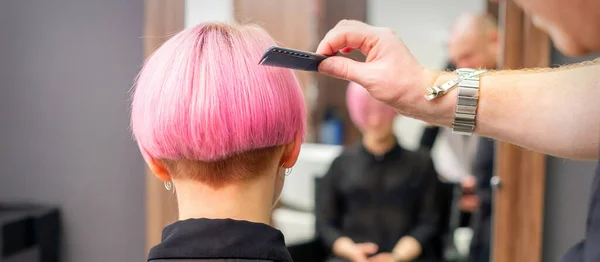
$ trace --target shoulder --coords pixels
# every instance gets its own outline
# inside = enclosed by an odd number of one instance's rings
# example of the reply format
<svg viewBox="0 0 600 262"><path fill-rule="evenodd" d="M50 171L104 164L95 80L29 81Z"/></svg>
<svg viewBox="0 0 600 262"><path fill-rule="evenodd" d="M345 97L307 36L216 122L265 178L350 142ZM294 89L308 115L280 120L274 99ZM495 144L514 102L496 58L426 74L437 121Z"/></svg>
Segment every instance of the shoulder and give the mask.
<svg viewBox="0 0 600 262"><path fill-rule="evenodd" d="M344 168L352 163L356 162L357 158L359 154L359 147L353 146L349 146L351 147L345 147L343 150L330 164L328 173L331 174L342 172Z"/></svg>
<svg viewBox="0 0 600 262"><path fill-rule="evenodd" d="M422 173L430 173L435 172L435 167L434 169L433 161L430 155L430 152L425 150L411 151L405 149L405 153L407 161L407 163L411 163L413 169L418 170Z"/></svg>
<svg viewBox="0 0 600 262"><path fill-rule="evenodd" d="M353 146L349 146L344 148L340 154L335 158L333 162L336 163L351 161L354 161L358 156L360 152L360 147L355 145Z"/></svg>

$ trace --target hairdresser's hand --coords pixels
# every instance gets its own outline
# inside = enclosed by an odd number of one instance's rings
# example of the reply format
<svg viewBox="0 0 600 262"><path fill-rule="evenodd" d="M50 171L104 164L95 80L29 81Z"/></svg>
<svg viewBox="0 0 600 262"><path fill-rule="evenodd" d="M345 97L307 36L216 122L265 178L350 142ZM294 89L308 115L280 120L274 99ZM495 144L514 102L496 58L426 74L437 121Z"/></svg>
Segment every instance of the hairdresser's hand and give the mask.
<svg viewBox="0 0 600 262"><path fill-rule="evenodd" d="M378 249L377 245L373 243L354 243L350 238L342 237L334 242L333 251L336 256L348 259L352 262L367 262L368 256L376 253Z"/></svg>
<svg viewBox="0 0 600 262"><path fill-rule="evenodd" d="M401 40L391 29L371 26L361 22L355 21L343 20L330 30L319 45L316 52L325 55L333 55L338 52L347 53L355 49L359 50L366 55L366 62L359 62L340 56L335 56L325 59L319 67L319 72L335 77L353 81L365 87L373 97L394 107L402 114L415 117L425 114L431 114L424 104L425 100L426 88L433 85L439 73L426 69L420 65Z"/></svg>
<svg viewBox="0 0 600 262"><path fill-rule="evenodd" d="M478 208L480 204L479 203L479 199L477 195L473 194L468 194L461 196L460 203L460 209L465 212L470 213L471 213L475 212Z"/></svg>
<svg viewBox="0 0 600 262"><path fill-rule="evenodd" d="M472 213L476 211L479 206L479 198L475 193L477 182L476 178L472 175L467 177L461 181L461 185L463 193L460 200L460 208L462 211Z"/></svg>
<svg viewBox="0 0 600 262"><path fill-rule="evenodd" d="M477 178L476 180L475 176L470 175L466 177L461 181L461 185L463 192L464 193L474 193L476 188L477 182Z"/></svg>

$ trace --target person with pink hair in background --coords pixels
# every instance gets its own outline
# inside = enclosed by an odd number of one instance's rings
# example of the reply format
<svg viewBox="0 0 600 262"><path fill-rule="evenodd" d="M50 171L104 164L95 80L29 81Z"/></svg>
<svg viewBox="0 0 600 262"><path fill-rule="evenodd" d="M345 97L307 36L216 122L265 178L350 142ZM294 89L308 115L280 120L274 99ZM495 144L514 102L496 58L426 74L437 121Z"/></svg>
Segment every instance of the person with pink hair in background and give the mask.
<svg viewBox="0 0 600 262"><path fill-rule="evenodd" d="M440 251L435 249L435 242L438 231L440 207L437 192L437 177L431 158L425 153L408 151L400 146L393 132L393 123L397 114L394 109L372 98L364 88L355 83L350 83L347 92L347 104L351 118L362 134L361 142L356 146L346 149L334 160L325 176L318 184L316 204L316 216L317 232L320 239L332 252L334 256L329 261L350 261L354 262L373 261L441 261Z"/></svg>
<svg viewBox="0 0 600 262"><path fill-rule="evenodd" d="M306 128L306 112L303 95L299 83L291 70L257 65L261 55L275 41L263 30L254 26L217 23L206 23L182 31L166 42L149 57L139 75L132 96L131 129L146 162L154 174L163 181L167 190L174 190L178 200L179 220L163 229L162 242L150 250L149 261L234 261L291 261L281 232L269 226L272 208L278 200L283 186L286 170L295 165Z"/></svg>

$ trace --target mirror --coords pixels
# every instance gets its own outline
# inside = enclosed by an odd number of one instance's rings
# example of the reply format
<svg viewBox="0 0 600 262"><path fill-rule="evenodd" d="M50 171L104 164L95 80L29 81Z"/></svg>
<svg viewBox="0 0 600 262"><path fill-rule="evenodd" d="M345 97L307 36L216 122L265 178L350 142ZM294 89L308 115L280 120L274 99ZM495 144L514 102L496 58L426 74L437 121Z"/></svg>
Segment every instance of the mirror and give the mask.
<svg viewBox="0 0 600 262"><path fill-rule="evenodd" d="M452 26L460 15L466 12L477 14L485 13L489 9L497 17L497 7L482 0L472 0L457 2L430 0L408 3L394 0L260 0L228 0L224 1L186 0L185 23L186 27L213 20L255 23L263 27L283 46L304 50L313 50L326 32L342 19L353 19L365 21L372 25L392 28L398 34L421 63L427 67L437 69L450 69L452 62L449 47ZM291 176L287 178L281 198L280 206L273 214L273 224L283 231L292 252L305 252L297 248L316 239L319 233L315 231L317 211L315 207L315 197L317 185L330 167L332 161L344 150L361 144L361 133L354 125L348 112L346 101L347 82L312 73L296 72L303 87L310 116L306 142L302 148L299 160ZM457 261L466 261L469 255L472 238L481 236L481 232L473 233L472 220L478 217L478 199L475 189L480 181L470 181L466 189L461 186L461 181L473 174L473 163L479 144L478 138L467 138L451 134L450 130L443 128L428 128L426 123L397 115L393 125L393 133L401 147L407 150L430 152L438 177L440 198L451 201L440 201L439 207L441 215L440 230L445 232L436 236L444 246L442 256ZM484 225L479 227L491 227L489 213ZM481 252L489 254L489 229L487 233L488 249ZM365 59L355 52L352 56L356 59ZM461 205L471 205L471 208L461 208Z"/></svg>

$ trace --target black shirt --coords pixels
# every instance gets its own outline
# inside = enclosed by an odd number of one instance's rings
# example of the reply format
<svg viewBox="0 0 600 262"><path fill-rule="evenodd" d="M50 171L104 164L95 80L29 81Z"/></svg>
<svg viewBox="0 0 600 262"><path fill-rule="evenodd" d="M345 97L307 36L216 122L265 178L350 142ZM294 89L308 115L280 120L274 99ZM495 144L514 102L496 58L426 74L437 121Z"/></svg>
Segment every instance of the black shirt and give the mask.
<svg viewBox="0 0 600 262"><path fill-rule="evenodd" d="M161 243L151 249L147 261L157 262L162 261L251 261L257 262L261 261L292 262L292 260L286 248L283 233L265 224L227 219L190 219L176 222L164 228Z"/></svg>
<svg viewBox="0 0 600 262"><path fill-rule="evenodd" d="M368 152L364 146L360 145L346 150L332 162L330 169L319 184L316 202L317 232L325 244L330 248L338 237L346 236L357 242L373 242L379 245L379 252L391 252L399 239L404 236L412 236L420 242L424 250L422 258L426 257L432 238L437 234L439 213L436 185L436 175L431 158L427 154L408 151L397 145L384 155L376 156Z"/></svg>
<svg viewBox="0 0 600 262"><path fill-rule="evenodd" d="M595 262L600 261L600 158L598 165L596 168L596 173L592 185L592 190L588 212L587 225L586 238L574 246L561 258L560 262Z"/></svg>

